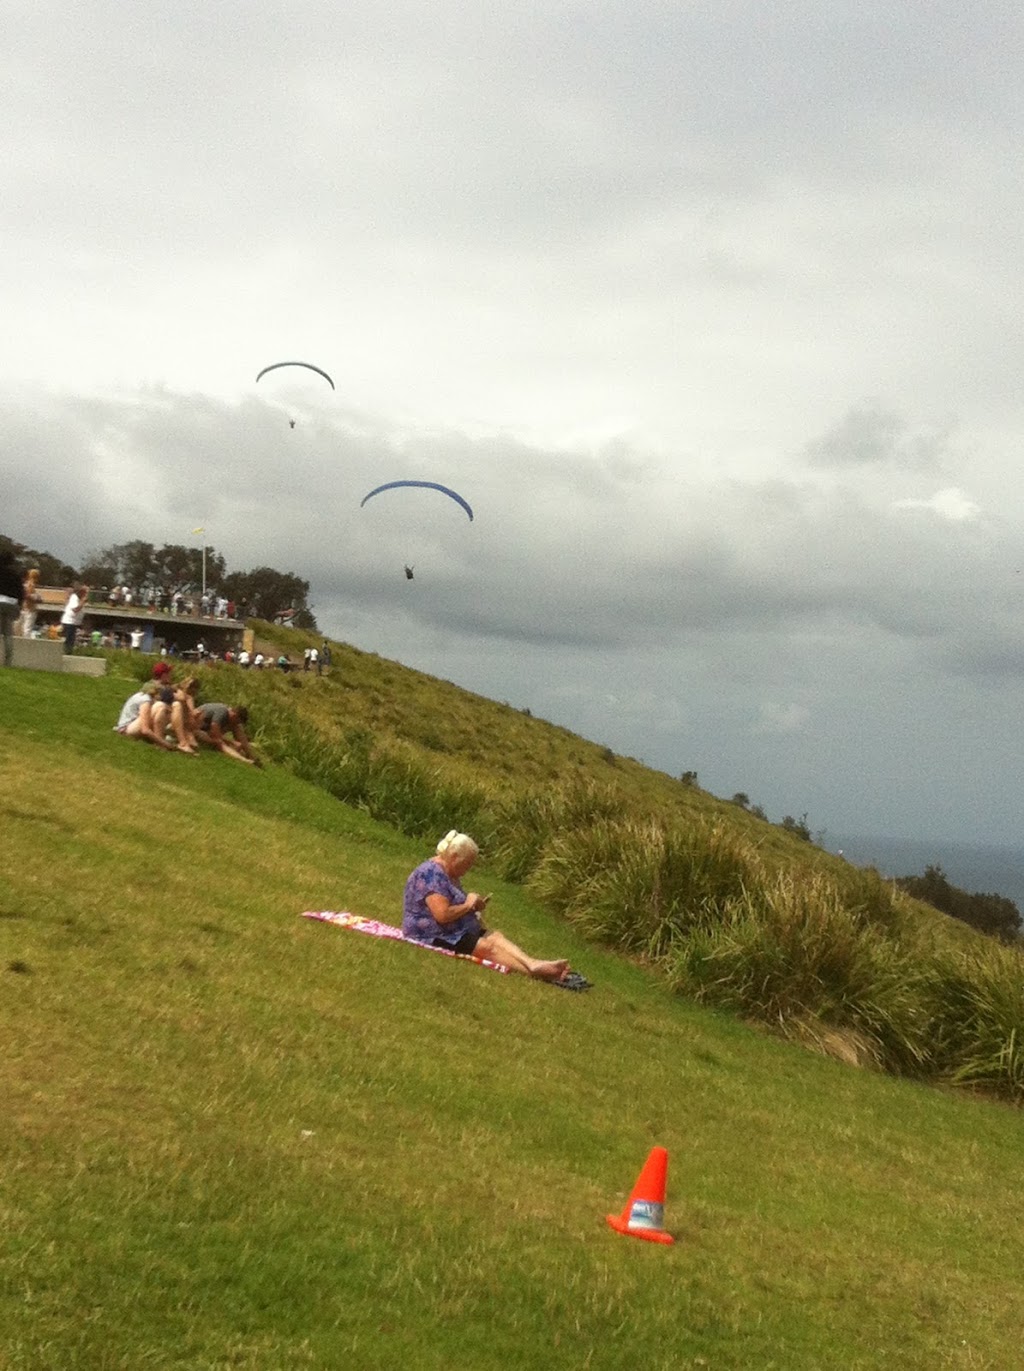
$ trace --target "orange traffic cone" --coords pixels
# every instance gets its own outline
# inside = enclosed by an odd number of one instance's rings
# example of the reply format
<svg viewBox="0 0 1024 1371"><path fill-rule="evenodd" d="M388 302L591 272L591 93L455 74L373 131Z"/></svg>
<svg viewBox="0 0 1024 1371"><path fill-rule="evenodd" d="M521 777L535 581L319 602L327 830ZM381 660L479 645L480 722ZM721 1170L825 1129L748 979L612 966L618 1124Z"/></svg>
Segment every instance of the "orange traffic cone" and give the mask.
<svg viewBox="0 0 1024 1371"><path fill-rule="evenodd" d="M607 1221L617 1232L650 1241L671 1245L675 1239L663 1229L663 1219L668 1155L666 1149L656 1146L651 1151L621 1215L607 1215Z"/></svg>

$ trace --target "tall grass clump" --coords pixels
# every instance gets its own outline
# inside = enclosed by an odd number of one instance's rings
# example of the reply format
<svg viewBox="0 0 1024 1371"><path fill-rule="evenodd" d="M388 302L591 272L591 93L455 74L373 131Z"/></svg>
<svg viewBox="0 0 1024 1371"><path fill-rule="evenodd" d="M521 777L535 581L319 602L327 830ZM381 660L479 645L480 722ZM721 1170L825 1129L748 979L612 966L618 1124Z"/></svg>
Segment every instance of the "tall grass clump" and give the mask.
<svg viewBox="0 0 1024 1371"><path fill-rule="evenodd" d="M755 851L714 822L668 827L654 820L638 821L603 817L585 829L563 829L550 840L528 882L528 888L589 935L627 952L653 959L661 958L677 942L761 877Z"/></svg>
<svg viewBox="0 0 1024 1371"><path fill-rule="evenodd" d="M412 837L437 839L452 826L469 832L478 831L487 800L486 791L443 778L429 767L411 758L379 752L374 755L363 804L373 817Z"/></svg>
<svg viewBox="0 0 1024 1371"><path fill-rule="evenodd" d="M503 792L494 802L482 833L489 861L503 878L518 884L525 884L545 857L552 842L564 833L584 831L603 820L609 820L623 813L622 796L613 789L590 782L574 781L552 786Z"/></svg>
<svg viewBox="0 0 1024 1371"><path fill-rule="evenodd" d="M946 951L932 959L926 968L927 988L931 1004L933 1062L937 1076L954 1084L987 1088L1024 1102L1024 955L1017 949L993 945L980 950Z"/></svg>
<svg viewBox="0 0 1024 1371"><path fill-rule="evenodd" d="M357 807L408 836L423 838L436 837L454 825L472 831L478 824L486 801L486 791L439 776L429 763L376 743L367 729L347 729L340 738L330 738L286 702L279 700L273 712L262 719L256 740L269 759L279 762L300 778L314 784L342 802Z"/></svg>
<svg viewBox="0 0 1024 1371"><path fill-rule="evenodd" d="M899 940L882 934L862 909L850 905L836 883L820 872L804 876L784 871L724 904L714 920L705 920L690 938L676 943L666 961L669 981L677 991L782 1030L786 1036L815 1038L825 1029L855 1034L860 1055L888 1069L916 1075L927 1070L930 1017L922 988L920 965Z"/></svg>

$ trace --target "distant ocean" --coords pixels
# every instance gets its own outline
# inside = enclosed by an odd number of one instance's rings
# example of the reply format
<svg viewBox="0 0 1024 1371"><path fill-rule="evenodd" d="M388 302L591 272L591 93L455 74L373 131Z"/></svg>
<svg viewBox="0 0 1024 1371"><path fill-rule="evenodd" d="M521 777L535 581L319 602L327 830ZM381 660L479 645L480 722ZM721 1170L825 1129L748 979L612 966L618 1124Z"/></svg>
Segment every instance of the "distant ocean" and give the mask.
<svg viewBox="0 0 1024 1371"><path fill-rule="evenodd" d="M998 894L1010 899L1024 915L1024 848L1002 847L951 842L901 841L879 837L842 837L827 833L823 845L828 851L839 853L856 866L872 866L888 877L922 875L928 865L941 867L950 883L968 893Z"/></svg>

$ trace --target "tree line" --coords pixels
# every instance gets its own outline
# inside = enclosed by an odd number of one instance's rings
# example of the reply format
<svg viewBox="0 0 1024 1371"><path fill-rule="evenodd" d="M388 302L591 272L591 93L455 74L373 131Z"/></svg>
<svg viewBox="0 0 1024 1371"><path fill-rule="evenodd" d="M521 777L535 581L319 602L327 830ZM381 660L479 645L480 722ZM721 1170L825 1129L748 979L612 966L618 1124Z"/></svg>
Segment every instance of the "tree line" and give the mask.
<svg viewBox="0 0 1024 1371"><path fill-rule="evenodd" d="M1021 915L1015 903L1007 897L991 893L969 893L952 885L940 865L928 865L923 875L897 877L896 884L914 898L924 901L940 911L1006 943L1016 943L1021 935Z"/></svg>
<svg viewBox="0 0 1024 1371"><path fill-rule="evenodd" d="M160 547L137 539L88 553L80 567L74 567L49 552L34 549L0 533L0 547L10 551L24 571L33 566L40 570L40 584L62 586L81 581L98 590L108 590L116 586L129 586L138 591L162 589L167 593L198 593L204 581L203 548L168 543ZM209 545L205 550L205 585L218 595L236 604L239 617L253 617L271 621L287 614L289 625L316 632L317 624L308 600L309 582L290 572L282 572L265 565L246 571L229 571L224 557Z"/></svg>

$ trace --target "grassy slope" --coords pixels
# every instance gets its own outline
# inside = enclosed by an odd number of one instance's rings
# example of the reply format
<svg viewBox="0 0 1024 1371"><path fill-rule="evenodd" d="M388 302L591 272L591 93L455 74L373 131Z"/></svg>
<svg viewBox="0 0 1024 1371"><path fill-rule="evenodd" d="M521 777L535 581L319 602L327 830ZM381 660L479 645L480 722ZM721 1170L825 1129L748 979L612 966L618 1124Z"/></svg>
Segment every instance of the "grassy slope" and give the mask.
<svg viewBox="0 0 1024 1371"><path fill-rule="evenodd" d="M334 644L332 675L321 678L302 675L301 708L317 726L328 733L354 726L368 729L376 738L405 746L411 754L428 760L440 774L463 780L480 777L530 786L559 783L573 776L621 790L624 804L708 819L723 818L763 851L788 863L795 860L842 873L847 863L728 802L632 759L504 703L477 696L455 685L345 644ZM299 660L305 642L319 644L320 638L261 623L260 637ZM294 702L291 678L272 675L261 684Z"/></svg>
<svg viewBox="0 0 1024 1371"><path fill-rule="evenodd" d="M298 919L301 909L347 907L392 920L403 878L422 850L277 769L259 774L208 755L194 761L126 743L109 732L125 682L0 673L0 811L5 857L0 873L0 1147L3 1182L0 1264L0 1365L5 1368L553 1367L738 1368L1011 1367L1022 1364L1020 1113L855 1072L671 999L640 969L584 946L515 888L487 879L505 928L542 953L568 952L599 984L582 998ZM668 1222L680 1241L667 1251L618 1237L607 1228L654 1142L670 1149Z"/></svg>

